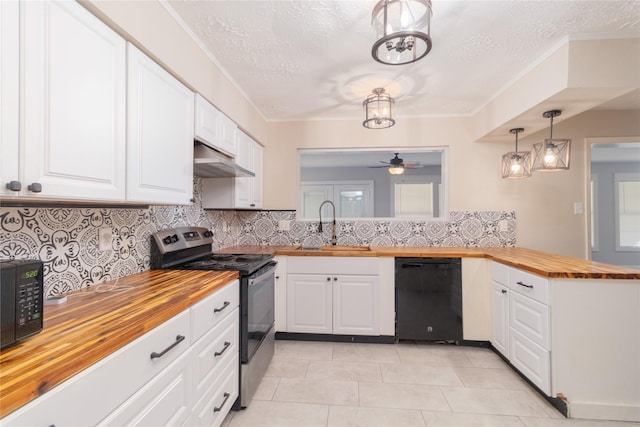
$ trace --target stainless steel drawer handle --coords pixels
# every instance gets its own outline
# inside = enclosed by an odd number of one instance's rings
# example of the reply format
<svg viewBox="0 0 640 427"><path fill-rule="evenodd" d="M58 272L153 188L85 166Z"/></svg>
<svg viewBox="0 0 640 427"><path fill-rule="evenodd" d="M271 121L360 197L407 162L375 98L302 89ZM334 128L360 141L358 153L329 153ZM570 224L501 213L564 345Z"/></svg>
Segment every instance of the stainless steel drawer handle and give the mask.
<svg viewBox="0 0 640 427"><path fill-rule="evenodd" d="M154 352L151 353L150 358L153 359L162 357L164 355L169 351L175 347L186 338L184 337L186 336L178 335L177 334L176 341L160 353Z"/></svg>
<svg viewBox="0 0 640 427"><path fill-rule="evenodd" d="M520 281L517 282L518 285L532 289L535 287L532 285L528 285Z"/></svg>
<svg viewBox="0 0 640 427"><path fill-rule="evenodd" d="M231 344L230 342L226 342L225 340L224 345L224 346L222 350L218 352L214 352L214 357L217 357L222 355L228 348Z"/></svg>
<svg viewBox="0 0 640 427"><path fill-rule="evenodd" d="M221 411L221 410L224 406L230 396L230 393L223 393L224 399L222 403L219 407L214 407L213 411L214 413L217 412Z"/></svg>
<svg viewBox="0 0 640 427"><path fill-rule="evenodd" d="M214 309L214 313L217 313L222 311L230 305L230 302L226 300L221 308L216 308Z"/></svg>

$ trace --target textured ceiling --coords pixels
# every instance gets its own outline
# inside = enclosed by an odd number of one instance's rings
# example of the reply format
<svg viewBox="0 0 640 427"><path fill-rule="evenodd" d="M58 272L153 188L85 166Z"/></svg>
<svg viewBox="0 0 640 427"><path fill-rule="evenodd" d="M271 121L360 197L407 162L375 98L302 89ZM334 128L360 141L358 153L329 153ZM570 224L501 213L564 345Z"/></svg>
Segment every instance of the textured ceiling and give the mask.
<svg viewBox="0 0 640 427"><path fill-rule="evenodd" d="M180 1L168 0L163 3L174 11L267 120L301 120L335 118L362 118L362 102L374 87L383 87L395 98L397 116L456 116L473 114L535 63L570 37L586 39L606 37L640 37L640 1L543 0L466 0L433 0L432 37L434 47L428 56L413 64L398 66L381 65L373 60L370 53L376 35L370 24L374 0L309 1L249 0ZM626 108L640 105L640 91L608 104L606 108Z"/></svg>

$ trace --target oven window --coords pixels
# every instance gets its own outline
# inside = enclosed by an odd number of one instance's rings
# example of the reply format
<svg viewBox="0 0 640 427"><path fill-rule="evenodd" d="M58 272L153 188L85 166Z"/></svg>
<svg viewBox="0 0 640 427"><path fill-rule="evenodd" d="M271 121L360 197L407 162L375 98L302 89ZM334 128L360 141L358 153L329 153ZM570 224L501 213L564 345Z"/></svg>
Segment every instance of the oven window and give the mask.
<svg viewBox="0 0 640 427"><path fill-rule="evenodd" d="M247 341L248 359L250 359L256 351L262 341L270 330L274 323L274 288L275 284L273 268L271 274L264 276L262 280L252 283L250 279L249 281L247 294L248 298Z"/></svg>

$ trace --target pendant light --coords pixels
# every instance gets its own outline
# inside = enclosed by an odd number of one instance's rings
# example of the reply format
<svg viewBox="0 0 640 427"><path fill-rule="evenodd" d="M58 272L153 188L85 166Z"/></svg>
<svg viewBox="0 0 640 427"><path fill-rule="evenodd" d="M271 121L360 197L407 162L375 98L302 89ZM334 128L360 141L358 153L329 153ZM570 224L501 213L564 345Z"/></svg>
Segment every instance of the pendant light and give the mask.
<svg viewBox="0 0 640 427"><path fill-rule="evenodd" d="M518 151L518 134L524 131L524 128L512 128L509 132L515 135L516 140L515 143L515 151L506 153L502 157L502 178L525 178L531 176L531 152L527 151L527 152Z"/></svg>
<svg viewBox="0 0 640 427"><path fill-rule="evenodd" d="M381 129L390 127L394 125L395 121L392 116L392 108L395 102L385 91L383 88L376 88L363 102L366 117L363 122L363 126L370 129Z"/></svg>
<svg viewBox="0 0 640 427"><path fill-rule="evenodd" d="M532 170L535 171L550 171L569 170L570 151L571 139L553 139L553 118L561 115L561 110L551 110L543 113L543 118L550 118L550 137L534 144L533 149L534 156Z"/></svg>
<svg viewBox="0 0 640 427"><path fill-rule="evenodd" d="M378 39L374 44L371 52L374 59L384 64L399 65L415 62L428 54L432 47L432 41L430 35L430 23L432 12L431 0L380 0L373 9L372 16L372 25L377 33Z"/></svg>

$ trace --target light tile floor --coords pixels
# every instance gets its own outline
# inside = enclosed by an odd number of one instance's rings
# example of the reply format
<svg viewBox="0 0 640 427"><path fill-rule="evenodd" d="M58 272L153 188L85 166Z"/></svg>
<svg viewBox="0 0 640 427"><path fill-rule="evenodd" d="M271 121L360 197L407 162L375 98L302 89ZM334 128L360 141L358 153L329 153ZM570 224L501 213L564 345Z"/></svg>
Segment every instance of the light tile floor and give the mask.
<svg viewBox="0 0 640 427"><path fill-rule="evenodd" d="M491 350L471 347L418 343L374 344L309 342L278 340L276 344L274 358L253 400L247 409L229 414L222 426L228 427L259 426L332 427L336 426L451 427L481 426L494 427L623 427L640 426L640 423L627 423L566 419L527 384Z"/></svg>

